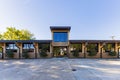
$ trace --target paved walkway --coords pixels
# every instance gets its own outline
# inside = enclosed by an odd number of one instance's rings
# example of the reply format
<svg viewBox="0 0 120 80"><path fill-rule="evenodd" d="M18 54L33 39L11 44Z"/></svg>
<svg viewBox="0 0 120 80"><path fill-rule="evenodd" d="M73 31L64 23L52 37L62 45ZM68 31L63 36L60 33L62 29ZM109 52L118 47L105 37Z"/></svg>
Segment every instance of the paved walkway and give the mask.
<svg viewBox="0 0 120 80"><path fill-rule="evenodd" d="M51 59L35 59L13 60L0 60L0 80L120 80L120 59L75 59L57 58L53 58ZM72 71L72 69L76 69L76 71Z"/></svg>

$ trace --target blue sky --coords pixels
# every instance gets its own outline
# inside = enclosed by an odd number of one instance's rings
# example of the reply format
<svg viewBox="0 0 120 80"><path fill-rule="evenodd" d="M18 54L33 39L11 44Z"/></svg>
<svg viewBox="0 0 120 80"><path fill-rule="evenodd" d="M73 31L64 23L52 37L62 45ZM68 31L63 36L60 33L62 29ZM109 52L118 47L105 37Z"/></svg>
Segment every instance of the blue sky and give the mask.
<svg viewBox="0 0 120 80"><path fill-rule="evenodd" d="M4 32L6 27L11 26L15 27L18 29L27 29L33 33L37 39L51 39L51 33L49 27L52 26L71 26L70 39L111 39L111 36L115 36L115 39L120 39L120 0L0 0L0 32Z"/></svg>

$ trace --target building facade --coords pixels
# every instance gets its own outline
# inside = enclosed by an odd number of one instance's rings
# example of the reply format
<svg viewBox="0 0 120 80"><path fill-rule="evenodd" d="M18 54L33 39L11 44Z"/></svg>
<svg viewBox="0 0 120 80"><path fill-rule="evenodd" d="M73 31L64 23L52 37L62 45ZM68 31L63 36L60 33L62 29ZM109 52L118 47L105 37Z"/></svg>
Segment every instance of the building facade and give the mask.
<svg viewBox="0 0 120 80"><path fill-rule="evenodd" d="M120 40L70 40L69 37L71 27L67 26L61 26L63 27L55 26L51 26L50 28L52 36L52 40L0 40L0 47L1 55L1 59L11 59L9 58L16 59L33 58L44 58L61 57L78 58L119 58L120 54Z"/></svg>

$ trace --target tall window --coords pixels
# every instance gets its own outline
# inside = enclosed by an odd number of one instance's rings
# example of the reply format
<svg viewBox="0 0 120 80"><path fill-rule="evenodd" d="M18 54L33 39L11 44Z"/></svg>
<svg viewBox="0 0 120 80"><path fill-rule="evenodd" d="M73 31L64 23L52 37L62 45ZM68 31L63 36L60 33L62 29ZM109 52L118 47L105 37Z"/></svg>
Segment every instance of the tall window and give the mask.
<svg viewBox="0 0 120 80"><path fill-rule="evenodd" d="M68 40L68 33L66 32L54 32L53 37L53 41L56 42L67 42Z"/></svg>

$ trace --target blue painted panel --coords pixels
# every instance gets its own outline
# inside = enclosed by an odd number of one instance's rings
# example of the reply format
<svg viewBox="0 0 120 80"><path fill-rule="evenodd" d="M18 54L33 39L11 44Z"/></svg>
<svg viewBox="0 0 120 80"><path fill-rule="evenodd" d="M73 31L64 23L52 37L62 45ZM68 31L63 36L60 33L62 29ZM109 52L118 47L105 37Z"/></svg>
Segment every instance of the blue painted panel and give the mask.
<svg viewBox="0 0 120 80"><path fill-rule="evenodd" d="M66 32L54 32L53 37L53 41L56 42L67 42L68 40L68 33Z"/></svg>

